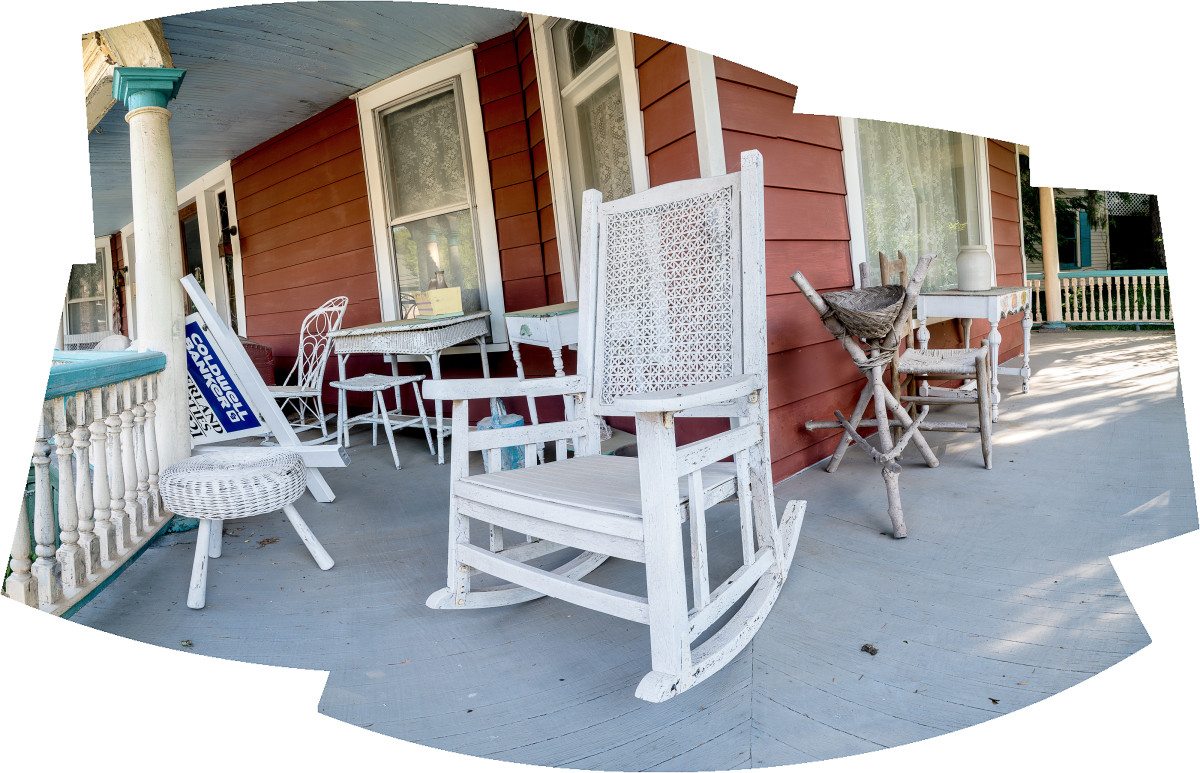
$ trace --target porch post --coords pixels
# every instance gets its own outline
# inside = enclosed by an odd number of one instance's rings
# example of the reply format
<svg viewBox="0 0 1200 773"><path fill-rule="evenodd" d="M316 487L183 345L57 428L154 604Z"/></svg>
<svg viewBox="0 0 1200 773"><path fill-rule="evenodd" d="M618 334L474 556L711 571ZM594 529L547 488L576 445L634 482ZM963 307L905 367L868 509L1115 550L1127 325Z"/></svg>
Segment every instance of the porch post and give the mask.
<svg viewBox="0 0 1200 773"><path fill-rule="evenodd" d="M1059 276L1059 259L1057 239L1055 202L1053 188L1040 187L1039 194L1044 284L1046 303L1046 320L1044 328L1065 328L1062 319L1062 300Z"/></svg>
<svg viewBox="0 0 1200 773"><path fill-rule="evenodd" d="M156 434L161 467L190 456L190 440L186 398L187 378L184 339L184 295L179 279L183 273L180 231L177 212L177 194L168 122L172 114L165 105L177 95L185 70L154 67L119 67L114 71L113 96L128 107L126 119L130 127L130 159L133 217L138 256L135 268L138 294L137 315L138 351L158 351L166 356L166 368L158 375Z"/></svg>

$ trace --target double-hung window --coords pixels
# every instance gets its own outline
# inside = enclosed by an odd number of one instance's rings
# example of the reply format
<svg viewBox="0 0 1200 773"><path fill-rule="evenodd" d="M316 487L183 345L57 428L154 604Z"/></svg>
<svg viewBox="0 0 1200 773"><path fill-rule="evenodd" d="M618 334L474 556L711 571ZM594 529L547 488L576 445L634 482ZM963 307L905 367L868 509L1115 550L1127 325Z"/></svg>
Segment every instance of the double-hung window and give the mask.
<svg viewBox="0 0 1200 773"><path fill-rule="evenodd" d="M578 229L583 191L594 188L600 191L607 202L648 188L648 175L633 56L632 37L629 33L580 21L534 17L534 53L537 61L539 88L547 134L547 144L565 298L576 298Z"/></svg>
<svg viewBox="0 0 1200 773"><path fill-rule="evenodd" d="M108 291L109 258L106 240L97 239L94 262L72 265L68 283L63 318L63 340L65 349L90 349L100 340L108 335L110 330Z"/></svg>
<svg viewBox="0 0 1200 773"><path fill-rule="evenodd" d="M473 54L469 47L421 65L356 94L362 135L383 320L399 319L413 313L412 294L435 287L460 287L464 312L491 310L494 341L502 341L503 309L497 243Z"/></svg>
<svg viewBox="0 0 1200 773"><path fill-rule="evenodd" d="M923 286L927 291L957 287L956 258L961 247L981 244L991 249L988 222L986 140L968 135L925 127L863 119L843 119L843 138L847 153L847 177L857 162L861 207L857 223L852 212L852 229L857 230L864 248L856 249L855 261L865 260L873 283L879 283L878 252L892 258L902 251L912 269L920 255L932 253L937 255Z"/></svg>

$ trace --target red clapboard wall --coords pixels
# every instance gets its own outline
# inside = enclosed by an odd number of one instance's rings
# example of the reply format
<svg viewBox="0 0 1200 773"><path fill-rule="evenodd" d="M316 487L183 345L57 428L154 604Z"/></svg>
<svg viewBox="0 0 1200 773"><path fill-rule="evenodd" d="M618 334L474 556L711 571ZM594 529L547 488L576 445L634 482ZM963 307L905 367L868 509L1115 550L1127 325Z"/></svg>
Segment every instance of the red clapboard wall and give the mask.
<svg viewBox="0 0 1200 773"><path fill-rule="evenodd" d="M773 471L777 482L833 453L840 431L826 430L810 433L803 429L804 420L832 417L834 409L851 410L861 386L861 376L835 339L831 337L789 276L800 269L818 290L825 291L852 286L851 261L839 124L837 117L793 114L796 86L717 57L715 67L727 170L739 169L741 151L755 148L762 153L764 165L767 277L768 373Z"/></svg>
<svg viewBox="0 0 1200 773"><path fill-rule="evenodd" d="M247 321L246 337L273 347L276 364L276 377L279 384L294 364L303 317L329 299L344 294L349 300L342 327L380 322L379 296L369 216L363 158L355 104L348 98L237 157L231 165L238 216ZM351 357L349 375L381 369L384 364L376 358ZM325 380L336 379L336 368L331 357ZM336 398L335 390L325 389L327 406Z"/></svg>
<svg viewBox="0 0 1200 773"><path fill-rule="evenodd" d="M634 35L634 54L645 138L645 149L651 186L699 177L700 171L690 84L684 47L646 36Z"/></svg>

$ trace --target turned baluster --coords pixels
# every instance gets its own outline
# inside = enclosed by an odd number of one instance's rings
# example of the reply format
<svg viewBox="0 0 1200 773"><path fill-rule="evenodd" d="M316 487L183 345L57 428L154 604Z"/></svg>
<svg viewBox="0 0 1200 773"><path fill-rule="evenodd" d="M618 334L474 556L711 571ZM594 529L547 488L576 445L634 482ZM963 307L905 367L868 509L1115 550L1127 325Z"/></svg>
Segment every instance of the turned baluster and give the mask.
<svg viewBox="0 0 1200 773"><path fill-rule="evenodd" d="M5 595L25 605L34 607L38 607L37 588L37 579L29 572L33 562L30 560L31 544L29 525L24 498L22 498L19 511L9 564L12 573L5 582Z"/></svg>
<svg viewBox="0 0 1200 773"><path fill-rule="evenodd" d="M91 436L91 445L94 450L91 455L94 466L94 474L92 478L95 527L94 531L98 545L99 559L102 564L108 564L117 559L117 546L114 525L110 517L110 498L107 455L107 443L103 394L103 387L97 387L91 391L89 396L92 406L92 421L88 428Z"/></svg>
<svg viewBox="0 0 1200 773"><path fill-rule="evenodd" d="M90 400L89 394L85 392L75 395L76 420L74 429L71 434L74 442L74 450L76 477L76 501L79 520L79 545L84 558L85 572L90 575L94 574L100 569L100 546L95 532L93 487L90 464L90 434L88 429L87 412Z"/></svg>
<svg viewBox="0 0 1200 773"><path fill-rule="evenodd" d="M34 535L36 559L31 568L31 574L36 578L39 602L43 604L55 604L62 598L62 585L61 570L55 554L55 528L49 472L49 429L43 416L39 422L32 461L34 466L35 486L34 511Z"/></svg>
<svg viewBox="0 0 1200 773"><path fill-rule="evenodd" d="M1089 278L1089 283L1091 291L1091 321L1099 321L1101 317L1099 311L1100 307L1098 303L1098 290L1099 280L1096 278Z"/></svg>
<svg viewBox="0 0 1200 773"><path fill-rule="evenodd" d="M1042 322L1041 305L1038 300L1041 289L1042 280L1033 280L1032 293L1031 293L1033 300L1033 313L1034 321L1038 323Z"/></svg>
<svg viewBox="0 0 1200 773"><path fill-rule="evenodd" d="M108 442L110 506L110 517L113 524L117 552L122 555L133 546L133 534L130 515L126 509L121 432L120 403L119 388L114 384L108 388L108 416L106 420Z"/></svg>
<svg viewBox="0 0 1200 773"><path fill-rule="evenodd" d="M131 385L134 395L133 413L135 426L134 431L135 438L136 494L141 516L141 526L145 533L152 533L153 519L150 504L148 476L148 465L146 445L146 411L144 407L145 396L144 391L144 380L139 377Z"/></svg>
<svg viewBox="0 0 1200 773"><path fill-rule="evenodd" d="M146 417L145 432L149 495L153 520L157 522L163 517L162 506L159 494L158 482L159 476L159 463L156 433L156 407L154 399L157 394L156 376L151 375L145 377L146 394L147 398L145 404Z"/></svg>
<svg viewBox="0 0 1200 773"><path fill-rule="evenodd" d="M1124 304L1123 311L1122 321L1132 321L1133 319L1130 308L1129 295L1129 288L1132 283L1130 277L1121 277L1121 285Z"/></svg>
<svg viewBox="0 0 1200 773"><path fill-rule="evenodd" d="M58 496L59 546L56 553L65 594L71 595L86 583L84 558L79 545L78 520L73 465L73 443L68 422L65 397L58 397L53 402L55 433L54 439L55 451L58 458L59 489Z"/></svg>
<svg viewBox="0 0 1200 773"><path fill-rule="evenodd" d="M123 484L125 508L128 517L130 537L135 541L146 534L138 501L138 473L136 461L136 447L134 433L133 399L130 381L125 381L118 386L122 394L123 409L120 414L121 426L121 439L122 469L124 476Z"/></svg>

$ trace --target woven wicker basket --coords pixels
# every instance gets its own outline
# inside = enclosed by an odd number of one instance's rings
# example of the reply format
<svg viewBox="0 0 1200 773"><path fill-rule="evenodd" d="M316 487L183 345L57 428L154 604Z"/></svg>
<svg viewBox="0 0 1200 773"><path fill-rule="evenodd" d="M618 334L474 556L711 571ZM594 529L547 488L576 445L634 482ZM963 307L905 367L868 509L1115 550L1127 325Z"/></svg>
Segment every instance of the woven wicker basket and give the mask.
<svg viewBox="0 0 1200 773"><path fill-rule="evenodd" d="M821 295L836 317L852 335L864 339L880 339L892 331L905 297L905 289L897 285L881 286L831 292Z"/></svg>

